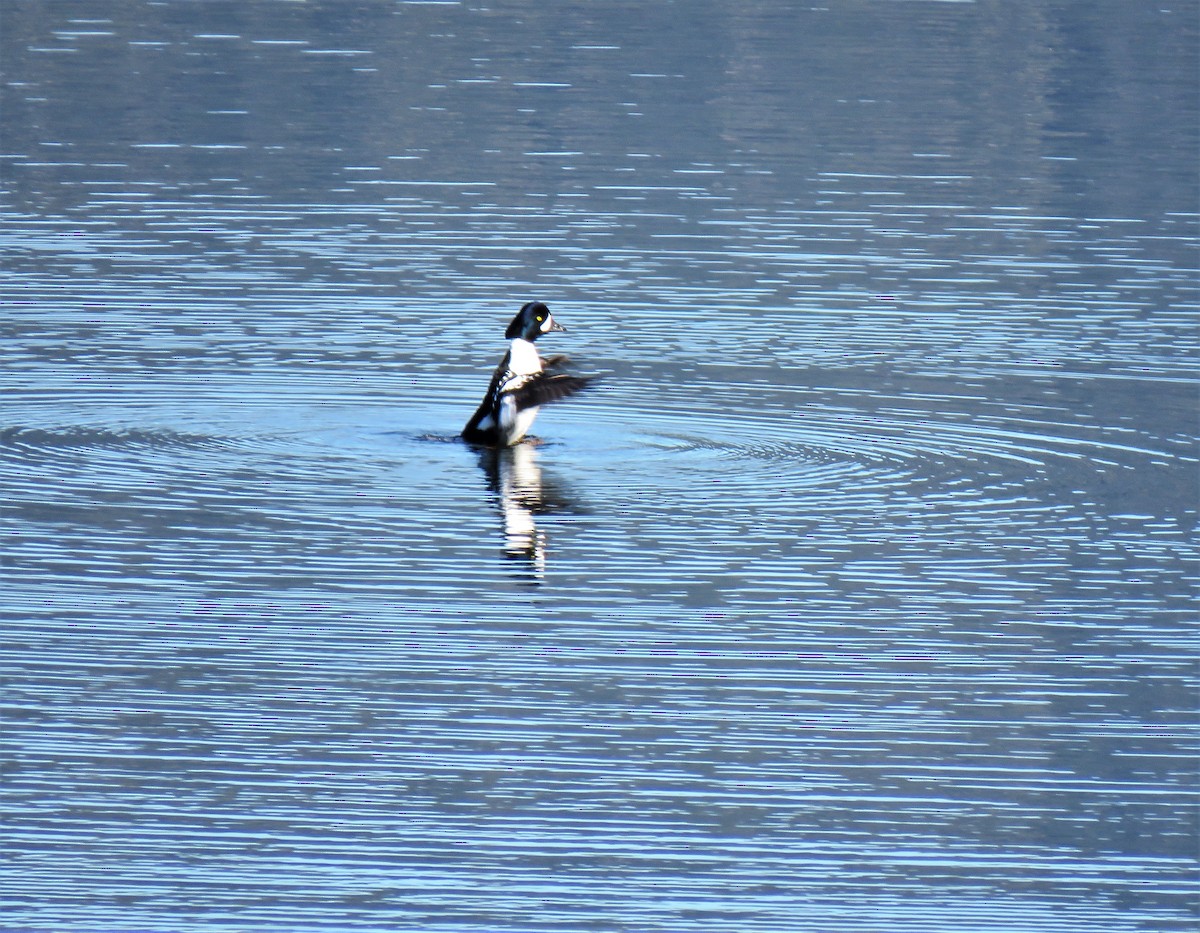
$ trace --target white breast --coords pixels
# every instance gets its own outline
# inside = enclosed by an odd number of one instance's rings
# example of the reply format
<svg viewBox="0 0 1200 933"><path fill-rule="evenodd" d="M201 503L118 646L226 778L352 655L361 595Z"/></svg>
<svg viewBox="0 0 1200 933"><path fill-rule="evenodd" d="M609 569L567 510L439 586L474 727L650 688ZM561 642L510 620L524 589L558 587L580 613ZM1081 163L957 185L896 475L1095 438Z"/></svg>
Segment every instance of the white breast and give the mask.
<svg viewBox="0 0 1200 933"><path fill-rule="evenodd" d="M510 391L524 382L526 377L542 371L541 360L533 343L520 338L511 339L508 370L511 375L500 391ZM498 413L499 426L505 439L505 443L514 444L526 434L538 414L538 407L533 407L518 411L514 400L506 395L501 398Z"/></svg>
<svg viewBox="0 0 1200 933"><path fill-rule="evenodd" d="M512 373L520 375L528 375L542 371L541 360L533 343L520 338L513 338L510 344L509 369Z"/></svg>

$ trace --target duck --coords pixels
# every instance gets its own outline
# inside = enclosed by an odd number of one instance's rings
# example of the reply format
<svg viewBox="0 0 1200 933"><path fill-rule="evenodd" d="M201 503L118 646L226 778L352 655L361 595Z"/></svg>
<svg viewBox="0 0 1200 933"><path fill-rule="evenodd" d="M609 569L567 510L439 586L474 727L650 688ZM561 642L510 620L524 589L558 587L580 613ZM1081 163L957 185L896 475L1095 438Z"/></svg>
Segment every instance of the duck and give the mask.
<svg viewBox="0 0 1200 933"><path fill-rule="evenodd" d="M494 373L487 391L478 408L461 432L461 437L468 443L489 447L510 447L521 442L529 431L542 405L576 394L589 386L595 377L573 375L560 371L569 359L562 354L542 359L533 343L546 333L563 333L567 330L553 317L547 305L540 301L529 301L522 306L505 330L505 338L510 341L509 348Z"/></svg>

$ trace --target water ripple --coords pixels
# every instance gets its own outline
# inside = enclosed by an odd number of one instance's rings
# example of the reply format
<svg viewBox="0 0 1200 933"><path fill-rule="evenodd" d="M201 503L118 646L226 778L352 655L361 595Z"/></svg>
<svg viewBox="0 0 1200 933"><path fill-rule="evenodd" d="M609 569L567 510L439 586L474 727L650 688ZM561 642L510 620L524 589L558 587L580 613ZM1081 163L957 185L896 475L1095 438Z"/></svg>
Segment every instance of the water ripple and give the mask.
<svg viewBox="0 0 1200 933"><path fill-rule="evenodd" d="M332 16L303 4L241 5L235 17L176 2L89 21L61 4L6 8L0 353L3 357L4 610L6 923L23 929L322 930L900 930L906 933L1188 930L1192 920L1197 482L1194 210L1189 33L1168 10L1015 18L967 4L802 10L757 3L616 10L548 3L500 16L487 5L402 2ZM570 329L553 348L605 377L593 391L540 414L533 443L491 456L456 440L504 347L503 328L521 300L544 298Z"/></svg>

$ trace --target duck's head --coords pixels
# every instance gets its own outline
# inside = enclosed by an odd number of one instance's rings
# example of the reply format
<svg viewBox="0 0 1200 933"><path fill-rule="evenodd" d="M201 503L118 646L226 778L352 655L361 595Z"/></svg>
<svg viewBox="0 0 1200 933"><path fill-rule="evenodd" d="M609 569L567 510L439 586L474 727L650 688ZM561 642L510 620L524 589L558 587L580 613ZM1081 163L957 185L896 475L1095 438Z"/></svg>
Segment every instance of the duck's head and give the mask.
<svg viewBox="0 0 1200 933"><path fill-rule="evenodd" d="M521 338L528 341L533 341L544 333L556 331L565 332L565 328L554 320L548 308L543 302L534 301L524 304L508 327L505 335L506 339Z"/></svg>

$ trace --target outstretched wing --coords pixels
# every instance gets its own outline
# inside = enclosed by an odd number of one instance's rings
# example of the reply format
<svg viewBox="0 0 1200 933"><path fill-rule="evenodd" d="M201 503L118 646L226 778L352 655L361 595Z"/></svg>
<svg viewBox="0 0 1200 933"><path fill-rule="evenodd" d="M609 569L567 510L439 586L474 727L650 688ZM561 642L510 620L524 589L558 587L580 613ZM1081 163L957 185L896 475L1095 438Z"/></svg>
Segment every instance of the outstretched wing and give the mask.
<svg viewBox="0 0 1200 933"><path fill-rule="evenodd" d="M569 356L565 354L555 354L547 357L542 357L541 361L544 371L562 371L571 361Z"/></svg>
<svg viewBox="0 0 1200 933"><path fill-rule="evenodd" d="M596 377L592 376L579 376L563 374L549 374L544 372L533 375L511 393L518 409L522 410L556 401L578 393L592 384Z"/></svg>

